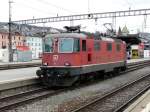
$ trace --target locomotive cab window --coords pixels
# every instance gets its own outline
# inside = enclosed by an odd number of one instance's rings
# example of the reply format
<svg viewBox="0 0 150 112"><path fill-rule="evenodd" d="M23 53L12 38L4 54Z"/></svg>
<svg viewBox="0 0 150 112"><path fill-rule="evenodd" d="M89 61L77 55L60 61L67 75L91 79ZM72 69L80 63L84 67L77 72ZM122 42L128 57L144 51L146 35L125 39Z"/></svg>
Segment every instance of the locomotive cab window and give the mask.
<svg viewBox="0 0 150 112"><path fill-rule="evenodd" d="M86 51L86 40L82 40L82 51Z"/></svg>
<svg viewBox="0 0 150 112"><path fill-rule="evenodd" d="M111 43L107 43L107 51L112 51L112 44Z"/></svg>
<svg viewBox="0 0 150 112"><path fill-rule="evenodd" d="M44 52L53 52L53 42L51 37L47 37L49 38L46 38L42 41L44 41L44 45L43 46Z"/></svg>

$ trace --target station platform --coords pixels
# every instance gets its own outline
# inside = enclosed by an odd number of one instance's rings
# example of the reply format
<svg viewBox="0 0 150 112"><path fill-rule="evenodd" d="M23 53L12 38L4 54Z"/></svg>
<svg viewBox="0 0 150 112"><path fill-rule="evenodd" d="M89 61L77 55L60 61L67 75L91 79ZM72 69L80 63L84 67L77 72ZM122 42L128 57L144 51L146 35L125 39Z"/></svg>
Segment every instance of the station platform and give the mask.
<svg viewBox="0 0 150 112"><path fill-rule="evenodd" d="M138 99L133 103L125 110L122 112L150 112L150 90L149 90Z"/></svg>
<svg viewBox="0 0 150 112"><path fill-rule="evenodd" d="M0 65L5 65L18 64L22 64L35 63L41 63L43 61L39 60L31 60L33 61L23 62L0 62Z"/></svg>
<svg viewBox="0 0 150 112"><path fill-rule="evenodd" d="M14 69L4 70L0 70L0 90L8 89L18 87L32 84L37 82L36 79L37 81L36 70L39 68L37 67L32 67L30 68L26 68Z"/></svg>
<svg viewBox="0 0 150 112"><path fill-rule="evenodd" d="M150 58L144 58L140 59L133 59L127 60L127 63L134 63L144 61L150 60Z"/></svg>
<svg viewBox="0 0 150 112"><path fill-rule="evenodd" d="M37 71L39 67L30 67L28 68L24 68L14 69L4 70L0 70L0 90L6 89L14 87L28 84L32 83L32 80L34 83L37 78L36 73L36 69ZM127 62L128 64L137 63L137 62L150 60L150 59L130 59L132 60L127 60ZM41 60L33 60L32 62L22 62L24 63L30 63L41 62ZM14 63L15 64L19 63L17 64L23 63L21 62L15 62L11 63L0 63L3 64L12 64Z"/></svg>

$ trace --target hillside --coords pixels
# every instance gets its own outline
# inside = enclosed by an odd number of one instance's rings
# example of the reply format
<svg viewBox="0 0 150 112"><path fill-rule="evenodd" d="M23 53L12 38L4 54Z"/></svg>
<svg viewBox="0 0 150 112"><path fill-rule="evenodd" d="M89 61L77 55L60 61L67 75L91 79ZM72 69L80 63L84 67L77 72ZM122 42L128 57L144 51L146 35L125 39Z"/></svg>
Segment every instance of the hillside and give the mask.
<svg viewBox="0 0 150 112"><path fill-rule="evenodd" d="M18 32L25 36L41 36L39 35L43 32L52 33L58 33L62 31L60 30L55 28L49 27L44 27L29 25L20 25L12 23L11 27L12 29L12 33L17 32ZM9 31L9 27L8 23L0 22L0 32L4 32L8 33Z"/></svg>

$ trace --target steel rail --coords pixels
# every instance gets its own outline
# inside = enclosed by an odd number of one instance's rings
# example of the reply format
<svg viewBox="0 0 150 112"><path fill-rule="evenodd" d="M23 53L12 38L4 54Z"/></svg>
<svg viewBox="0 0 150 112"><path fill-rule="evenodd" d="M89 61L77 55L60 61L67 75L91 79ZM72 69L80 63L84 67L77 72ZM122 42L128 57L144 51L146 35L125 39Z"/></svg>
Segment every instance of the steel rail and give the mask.
<svg viewBox="0 0 150 112"><path fill-rule="evenodd" d="M45 88L41 88L36 90L35 90L22 93L6 97L0 99L1 104L0 107L0 111L3 111L8 110L12 108L14 108L22 105L25 104L38 100L51 96L55 95L61 92L65 91L65 89L60 89L55 91L53 90L46 90ZM14 100L13 102L9 102L9 103L6 101L11 101ZM26 97L28 98L23 98Z"/></svg>
<svg viewBox="0 0 150 112"><path fill-rule="evenodd" d="M114 112L121 112L126 108L133 102L143 94L148 90L150 89L150 85L145 88L132 98L122 105L118 107L118 108L113 111Z"/></svg>
<svg viewBox="0 0 150 112"><path fill-rule="evenodd" d="M126 88L127 88L132 85L150 76L150 74L148 74L146 75L141 77L136 79L137 80L135 80L120 87L113 90L108 93L105 94L100 97L99 97L92 101L84 105L83 105L80 107L71 111L72 112L78 112L82 111L92 105L95 104L100 101L102 102L103 101L107 98L110 97L115 94ZM123 106L119 108L114 112L120 112L122 111L118 111L124 107L124 104ZM150 86L146 87L149 88L149 87ZM142 90L145 91L145 90L146 89Z"/></svg>

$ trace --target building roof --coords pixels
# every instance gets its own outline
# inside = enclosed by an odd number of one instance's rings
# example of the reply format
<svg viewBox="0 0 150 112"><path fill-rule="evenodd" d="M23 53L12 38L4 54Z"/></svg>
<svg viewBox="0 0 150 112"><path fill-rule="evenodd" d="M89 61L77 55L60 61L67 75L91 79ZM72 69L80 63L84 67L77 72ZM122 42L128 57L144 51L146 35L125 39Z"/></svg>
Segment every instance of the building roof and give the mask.
<svg viewBox="0 0 150 112"><path fill-rule="evenodd" d="M81 32L83 33L63 33L53 34L49 34L44 37L48 38L47 37L57 38L55 37L60 38L81 38L85 39L88 38L92 38L96 40L101 40L109 42L123 42L119 39L113 38L106 36L108 37L104 36L106 37L100 35L96 35L91 33L86 32L88 33Z"/></svg>
<svg viewBox="0 0 150 112"><path fill-rule="evenodd" d="M122 30L122 32L121 30L122 34L126 34L125 35L129 34L129 31L126 25L125 25Z"/></svg>
<svg viewBox="0 0 150 112"><path fill-rule="evenodd" d="M11 35L14 36L14 35L17 36L23 36L18 32L12 32ZM8 35L10 33L6 32L1 32L0 30L0 34L4 35Z"/></svg>

